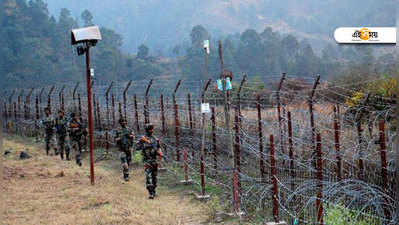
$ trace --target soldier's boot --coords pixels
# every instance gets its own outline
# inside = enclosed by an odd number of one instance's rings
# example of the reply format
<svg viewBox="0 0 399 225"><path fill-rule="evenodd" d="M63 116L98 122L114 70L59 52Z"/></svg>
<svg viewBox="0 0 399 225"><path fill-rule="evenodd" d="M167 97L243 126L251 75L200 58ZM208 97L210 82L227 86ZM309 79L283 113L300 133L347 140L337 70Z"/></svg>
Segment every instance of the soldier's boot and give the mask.
<svg viewBox="0 0 399 225"><path fill-rule="evenodd" d="M56 148L54 148L55 155L58 155L59 153L58 149Z"/></svg>
<svg viewBox="0 0 399 225"><path fill-rule="evenodd" d="M129 181L129 173L123 173L123 176L125 181Z"/></svg>
<svg viewBox="0 0 399 225"><path fill-rule="evenodd" d="M78 157L77 155L76 159L76 163L78 166L82 166L82 163L79 155Z"/></svg>
<svg viewBox="0 0 399 225"><path fill-rule="evenodd" d="M64 153L62 152L60 152L60 156L61 160L64 160Z"/></svg>
<svg viewBox="0 0 399 225"><path fill-rule="evenodd" d="M72 160L70 158L70 149L71 148L67 147L65 149L66 160L68 161Z"/></svg>
<svg viewBox="0 0 399 225"><path fill-rule="evenodd" d="M149 197L147 198L151 199L154 199L155 195L154 189L152 185L148 185L147 189L149 193Z"/></svg>
<svg viewBox="0 0 399 225"><path fill-rule="evenodd" d="M122 168L123 172L123 176L125 181L129 181L129 171L127 163L124 163L122 167L124 168Z"/></svg>

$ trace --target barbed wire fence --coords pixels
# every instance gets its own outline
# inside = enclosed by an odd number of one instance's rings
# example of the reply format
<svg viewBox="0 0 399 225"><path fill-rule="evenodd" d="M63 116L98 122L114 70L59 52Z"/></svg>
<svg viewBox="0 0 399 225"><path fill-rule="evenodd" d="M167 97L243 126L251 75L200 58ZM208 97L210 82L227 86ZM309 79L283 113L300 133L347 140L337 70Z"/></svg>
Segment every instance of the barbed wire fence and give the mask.
<svg viewBox="0 0 399 225"><path fill-rule="evenodd" d="M165 161L161 163L177 180L190 178L196 186L208 191L210 186L217 188L221 204L232 206L231 210L237 214L245 213L247 219L256 222L285 220L292 224L328 224L328 216L333 209L345 213L356 221L364 221L368 224L396 224L398 220L395 214L395 185L394 138L397 134L392 124L392 116L396 106L391 99L380 97L378 110L368 106L367 101L374 97L367 93L362 93L365 97L355 110L344 102L352 97L354 86L375 82L379 80L363 80L356 84L338 85L312 77L268 76L266 82L244 80L237 82L229 95L232 133L225 129L224 99L213 80L205 100L211 104L211 112L205 116L206 135L204 160L202 169L200 155L202 130L201 95L202 81L182 80L175 82L175 87L162 80L149 80L119 83L113 82L108 85L93 85L93 102L95 151L105 155L115 146L113 130L118 126L118 119L125 116L137 135L142 134L145 123L153 122L165 153ZM87 118L86 99L83 85L69 84L26 90L22 88L3 94L3 118L6 133L35 137L44 136L39 130L44 107L50 107L54 114L59 108L69 112L79 112L84 122ZM229 135L233 137L234 155L228 145Z"/></svg>

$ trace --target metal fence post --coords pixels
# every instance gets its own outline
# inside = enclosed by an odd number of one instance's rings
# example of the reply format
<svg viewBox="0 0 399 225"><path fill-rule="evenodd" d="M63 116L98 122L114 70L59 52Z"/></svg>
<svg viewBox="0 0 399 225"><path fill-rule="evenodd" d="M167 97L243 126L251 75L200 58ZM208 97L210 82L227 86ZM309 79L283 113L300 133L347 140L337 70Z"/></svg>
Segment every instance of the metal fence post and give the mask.
<svg viewBox="0 0 399 225"><path fill-rule="evenodd" d="M278 196L278 190L277 175L275 159L274 146L274 139L273 135L270 135L270 165L271 179L273 186L272 191L273 189L273 197L272 195L273 203L273 217L275 222L278 223L279 221L279 215Z"/></svg>
<svg viewBox="0 0 399 225"><path fill-rule="evenodd" d="M264 150L263 145L263 130L262 123L261 108L261 104L260 95L257 95L257 105L258 123L258 134L259 140L258 138L259 143L259 147L260 159L259 163L260 169L260 174L263 181L265 181L266 176L265 178L266 173L265 170L265 163L263 151Z"/></svg>
<svg viewBox="0 0 399 225"><path fill-rule="evenodd" d="M323 189L323 168L322 157L321 142L321 138L319 133L318 132L316 136L317 146L316 148L317 152L317 170L318 188L319 190L318 191L316 203L316 207L318 211L318 213L317 220L318 224L323 225L323 193L322 195Z"/></svg>

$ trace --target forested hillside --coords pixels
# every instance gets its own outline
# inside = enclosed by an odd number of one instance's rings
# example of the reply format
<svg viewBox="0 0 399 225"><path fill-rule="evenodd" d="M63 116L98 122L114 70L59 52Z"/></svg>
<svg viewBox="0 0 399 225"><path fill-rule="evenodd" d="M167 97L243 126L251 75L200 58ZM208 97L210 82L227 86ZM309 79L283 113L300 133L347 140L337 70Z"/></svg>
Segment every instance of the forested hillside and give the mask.
<svg viewBox="0 0 399 225"><path fill-rule="evenodd" d="M57 17L50 14L45 3L41 0L35 0L27 2L23 0L3 0L0 4L0 48L0 73L2 78L0 86L13 87L25 82L25 87L41 85L64 81L75 81L84 79L84 57L77 56L75 47L70 46L70 29L93 24L93 17L89 11L84 11L81 16L80 23L73 17L68 9L62 9ZM101 26L101 31L103 39L92 51L92 65L96 72L96 81L127 79L135 74L139 78L144 75L151 76L160 75L164 70L161 65L148 55L147 49L143 49L139 58L121 53L122 37L111 29Z"/></svg>
<svg viewBox="0 0 399 225"><path fill-rule="evenodd" d="M125 40L124 46L127 51L135 51L140 44L144 43L154 49L161 51L165 54L169 53L169 45L179 43L183 40L189 40L189 33L194 25L201 24L216 36L245 31L247 29L254 29L261 33L267 26L283 33L293 33L301 39L306 38L320 48L333 39L333 32L337 26L395 26L395 9L397 4L395 0L378 1L374 0L326 0L322 1L318 0L226 0L149 0L145 1L139 0L120 1L110 0L101 0L101 4L95 3L91 0L47 0L50 10L58 14L60 8L69 8L77 18L84 9L90 9L95 16L95 22L111 27L124 36Z"/></svg>
<svg viewBox="0 0 399 225"><path fill-rule="evenodd" d="M218 77L220 73L220 63L218 58L217 45L218 40L222 40L225 68L234 72L235 76L240 76L245 72L250 78L265 79L269 76L286 72L291 75L306 76L322 74L325 79L354 72L367 75L393 74L397 69L395 64L398 55L388 45L382 48L365 45L338 46L334 43L326 44L324 48L317 51L312 41L300 38L296 33L284 34L274 27L267 27L260 31L252 28L222 36L202 25L196 25L183 35L189 37L189 41L181 41L176 44L170 43L166 46L170 51L169 56L163 56L162 51L158 53L148 45L129 35L123 37L112 29L100 25L103 38L92 52L92 67L96 70L95 82L100 83L124 80L140 80L156 77L169 81L173 78L201 80L204 70L204 52L202 48L202 40L209 39L211 43L211 52L209 60L209 77L214 78ZM42 86L59 82L67 82L83 80L85 76L84 68L84 57L77 56L75 47L70 45L70 29L96 24L97 18L88 10L82 10L78 18L73 17L71 11L65 8L61 9L59 15L52 15L49 11L46 3L42 0L3 0L0 4L0 59L0 74L2 78L0 86L10 88L17 87L21 82L25 82L26 87ZM138 48L131 51L122 50L123 43L132 40L139 43ZM170 27L177 26L182 20L168 21ZM155 28L149 24L146 31L150 32ZM161 18L151 18L161 23ZM146 19L152 15L143 15ZM163 41L162 36L156 38ZM383 20L390 22L388 17ZM113 21L118 21L116 16ZM109 9L113 13L111 5ZM95 10L96 6L90 8Z"/></svg>

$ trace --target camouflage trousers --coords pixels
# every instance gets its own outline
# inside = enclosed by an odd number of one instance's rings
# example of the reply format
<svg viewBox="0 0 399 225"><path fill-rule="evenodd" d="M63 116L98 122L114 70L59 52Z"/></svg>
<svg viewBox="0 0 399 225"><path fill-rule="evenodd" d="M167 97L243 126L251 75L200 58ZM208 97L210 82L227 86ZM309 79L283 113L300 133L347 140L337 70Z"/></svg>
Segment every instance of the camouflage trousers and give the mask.
<svg viewBox="0 0 399 225"><path fill-rule="evenodd" d="M120 154L120 158L122 167L122 171L124 175L128 175L129 173L129 167L132 160L132 155L130 149L122 148Z"/></svg>
<svg viewBox="0 0 399 225"><path fill-rule="evenodd" d="M75 158L77 164L81 164L82 145L82 141L77 139L72 138L71 141L71 148L73 149Z"/></svg>
<svg viewBox="0 0 399 225"><path fill-rule="evenodd" d="M55 141L54 134L49 132L46 132L45 135L46 150L46 154L48 155L51 147L52 148L54 149L55 153L57 153L57 151L55 147Z"/></svg>
<svg viewBox="0 0 399 225"><path fill-rule="evenodd" d="M61 159L64 159L64 152L66 156L68 159L69 157L69 146L67 146L66 141L66 135L57 135L57 146L58 152L60 155Z"/></svg>
<svg viewBox="0 0 399 225"><path fill-rule="evenodd" d="M145 167L146 183L146 187L150 194L155 194L155 190L157 186L157 178L158 168L158 164L146 164Z"/></svg>

